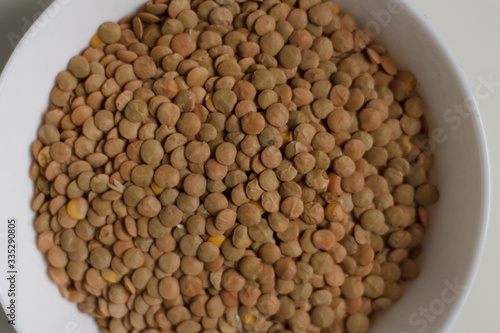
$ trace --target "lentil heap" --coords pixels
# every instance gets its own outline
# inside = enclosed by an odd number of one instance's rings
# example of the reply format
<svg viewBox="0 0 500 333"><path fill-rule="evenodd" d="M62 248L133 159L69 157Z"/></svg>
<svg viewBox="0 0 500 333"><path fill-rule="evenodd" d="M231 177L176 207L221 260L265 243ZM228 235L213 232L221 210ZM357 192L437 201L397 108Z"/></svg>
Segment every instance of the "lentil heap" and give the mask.
<svg viewBox="0 0 500 333"><path fill-rule="evenodd" d="M50 105L31 150L35 159L30 171L36 186L32 207L36 214L37 247L47 256L49 276L56 282L63 297L75 303L81 312L94 315L102 333L143 332L147 333L174 332L365 332L376 322L377 316L401 298L401 283L418 277L420 270L417 260L428 223L426 207L438 201L437 188L427 182L434 158L421 143L427 140L428 125L424 118L425 103L415 90L418 81L411 73L398 70L384 46L377 44L367 31L357 28L352 16L340 12L336 3L317 0L268 0L261 2L225 0L162 0L145 3L136 16L102 24L87 49L70 60L67 69L57 75L57 82L50 95Z"/></svg>

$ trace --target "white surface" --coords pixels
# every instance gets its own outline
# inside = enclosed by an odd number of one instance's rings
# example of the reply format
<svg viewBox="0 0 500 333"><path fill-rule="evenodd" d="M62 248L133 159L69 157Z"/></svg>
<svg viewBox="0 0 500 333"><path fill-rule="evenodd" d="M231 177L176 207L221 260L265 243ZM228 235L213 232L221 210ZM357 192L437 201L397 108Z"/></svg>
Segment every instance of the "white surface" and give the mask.
<svg viewBox="0 0 500 333"><path fill-rule="evenodd" d="M494 81L500 82L500 43L496 34L499 30L500 26L495 17L500 8L500 3L492 1L471 2L446 0L439 3L429 0L415 0L414 3L429 17L430 21L436 25L439 31L446 40L461 64L473 89L480 86L481 82L478 77L486 79L491 75ZM500 290L495 282L500 269L496 261L495 255L498 251L499 246L488 240L486 251L480 273L463 313L452 331L453 333L472 332L492 332L494 327L492 321L496 316L499 310L498 301ZM481 112L492 148L490 152L492 169L492 174L498 174L497 165L499 157L493 149L498 138L498 131L494 127L500 119L494 106L500 105L500 87L496 86L490 96L486 98L488 91L483 88L477 91L486 99L480 102ZM32 13L41 9L39 4L24 0L8 1L0 0L0 18L7 17L8 21L0 20L2 29L8 26L5 22L12 21L13 32L20 34L19 26L24 24L20 17L24 15L30 20ZM41 290L35 286L32 290L37 291L39 298L57 291L53 288ZM498 234L498 226L493 223L490 225L489 240ZM493 206L491 220L495 221L499 216L499 211ZM464 257L449 256L446 261L463 261ZM470 195L471 187L462 186L459 191L466 194ZM54 327L54 332L61 332L68 331L67 326ZM464 164L471 163L465 158L474 152L468 153L463 147ZM500 177L493 177L491 186L495 189ZM428 322L438 322L444 318L440 316L435 319L430 316ZM20 11L8 11L19 7L31 14L24 14ZM494 189L492 203L498 202L498 195ZM8 214L6 207L2 205L0 211L1 215ZM7 42L7 47L1 47L4 52L10 49L9 42L2 39L3 43ZM473 177L473 172L461 175L464 180L468 177ZM28 293L28 287L23 285L22 293ZM428 256L432 256L437 253L429 253L430 247L426 247ZM53 302L60 304L55 297L50 297ZM20 239L28 239L28 235L21 235ZM33 317L29 320L39 323L38 319ZM437 331L429 328L423 331L433 332ZM450 235L457 230L449 229ZM34 126L29 126L28 130L34 130ZM97 23L103 18L95 18ZM31 55L31 60L35 60L35 55ZM0 331L4 332L3 328L0 323ZM25 5L31 2L31 8ZM413 285L418 289L418 282ZM25 257L20 260L31 260ZM16 17L15 13L22 14Z"/></svg>

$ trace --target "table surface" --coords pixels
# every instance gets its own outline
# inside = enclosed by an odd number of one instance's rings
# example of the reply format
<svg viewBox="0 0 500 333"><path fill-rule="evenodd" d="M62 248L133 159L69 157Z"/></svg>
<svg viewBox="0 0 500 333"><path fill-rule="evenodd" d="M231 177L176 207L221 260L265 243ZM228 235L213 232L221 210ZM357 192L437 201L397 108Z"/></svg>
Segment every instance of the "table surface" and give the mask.
<svg viewBox="0 0 500 333"><path fill-rule="evenodd" d="M497 17L500 10L500 1L488 0L471 2L464 0L411 0L424 13L444 38L460 63L473 90L478 92L478 101L489 144L492 179L492 203L498 202L500 198L498 188L500 178L500 161L500 150L495 149L496 142L500 141L500 132L496 127L500 122L500 50L500 22ZM495 223L500 216L500 206L493 204L491 214L487 243L478 275L464 309L451 333L492 332L494 318L497 318L500 308L500 285L496 280L500 274L500 267L497 258L500 247L500 242L494 240L500 233L500 224ZM0 71L13 50L15 41L27 30L30 24L52 0L0 0ZM7 324L5 316L0 310L0 332L10 333L15 331ZM481 89L485 80L492 82L491 91Z"/></svg>

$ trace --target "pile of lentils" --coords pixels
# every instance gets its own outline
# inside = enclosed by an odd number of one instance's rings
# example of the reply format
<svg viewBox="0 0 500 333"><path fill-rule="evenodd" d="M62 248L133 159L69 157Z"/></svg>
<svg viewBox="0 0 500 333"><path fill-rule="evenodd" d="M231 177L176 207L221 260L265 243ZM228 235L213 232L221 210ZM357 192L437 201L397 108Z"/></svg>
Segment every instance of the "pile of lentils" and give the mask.
<svg viewBox="0 0 500 333"><path fill-rule="evenodd" d="M421 144L428 136L424 102L415 89L418 80L411 73L398 70L382 45L377 44L368 32L356 27L353 17L340 11L336 3L317 0L249 1L227 0L159 0L145 3L136 16L102 24L87 49L70 60L66 71L60 72L32 150L35 160L29 172L36 186L32 208L36 213L37 246L49 261L48 273L66 299L77 304L80 311L94 316L102 333L289 332L367 332L380 314L401 298L401 283L418 277L421 243L429 223L425 207L434 204L439 196L435 186L428 183L428 173L433 165L433 155Z"/></svg>

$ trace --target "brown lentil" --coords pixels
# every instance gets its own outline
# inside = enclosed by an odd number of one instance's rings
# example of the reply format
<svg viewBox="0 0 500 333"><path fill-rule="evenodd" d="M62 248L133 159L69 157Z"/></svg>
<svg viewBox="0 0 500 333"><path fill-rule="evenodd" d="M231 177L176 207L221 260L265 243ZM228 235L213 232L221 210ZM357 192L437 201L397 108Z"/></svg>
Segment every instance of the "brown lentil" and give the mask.
<svg viewBox="0 0 500 333"><path fill-rule="evenodd" d="M67 298L77 303L80 311L94 315L103 332L145 331L220 332L252 331L287 332L309 331L366 332L377 314L401 297L400 282L418 278L422 238L429 223L425 208L439 201L438 190L427 177L434 157L416 144L428 129L424 99L415 91L416 77L399 69L384 48L333 3L316 0L251 2L171 0L146 3L138 14L119 23L103 22L86 51L70 60L66 70L58 74L50 96L51 105L39 129L32 150L35 160L29 172L37 187L32 207L36 212L37 247L48 257L49 274Z"/></svg>

